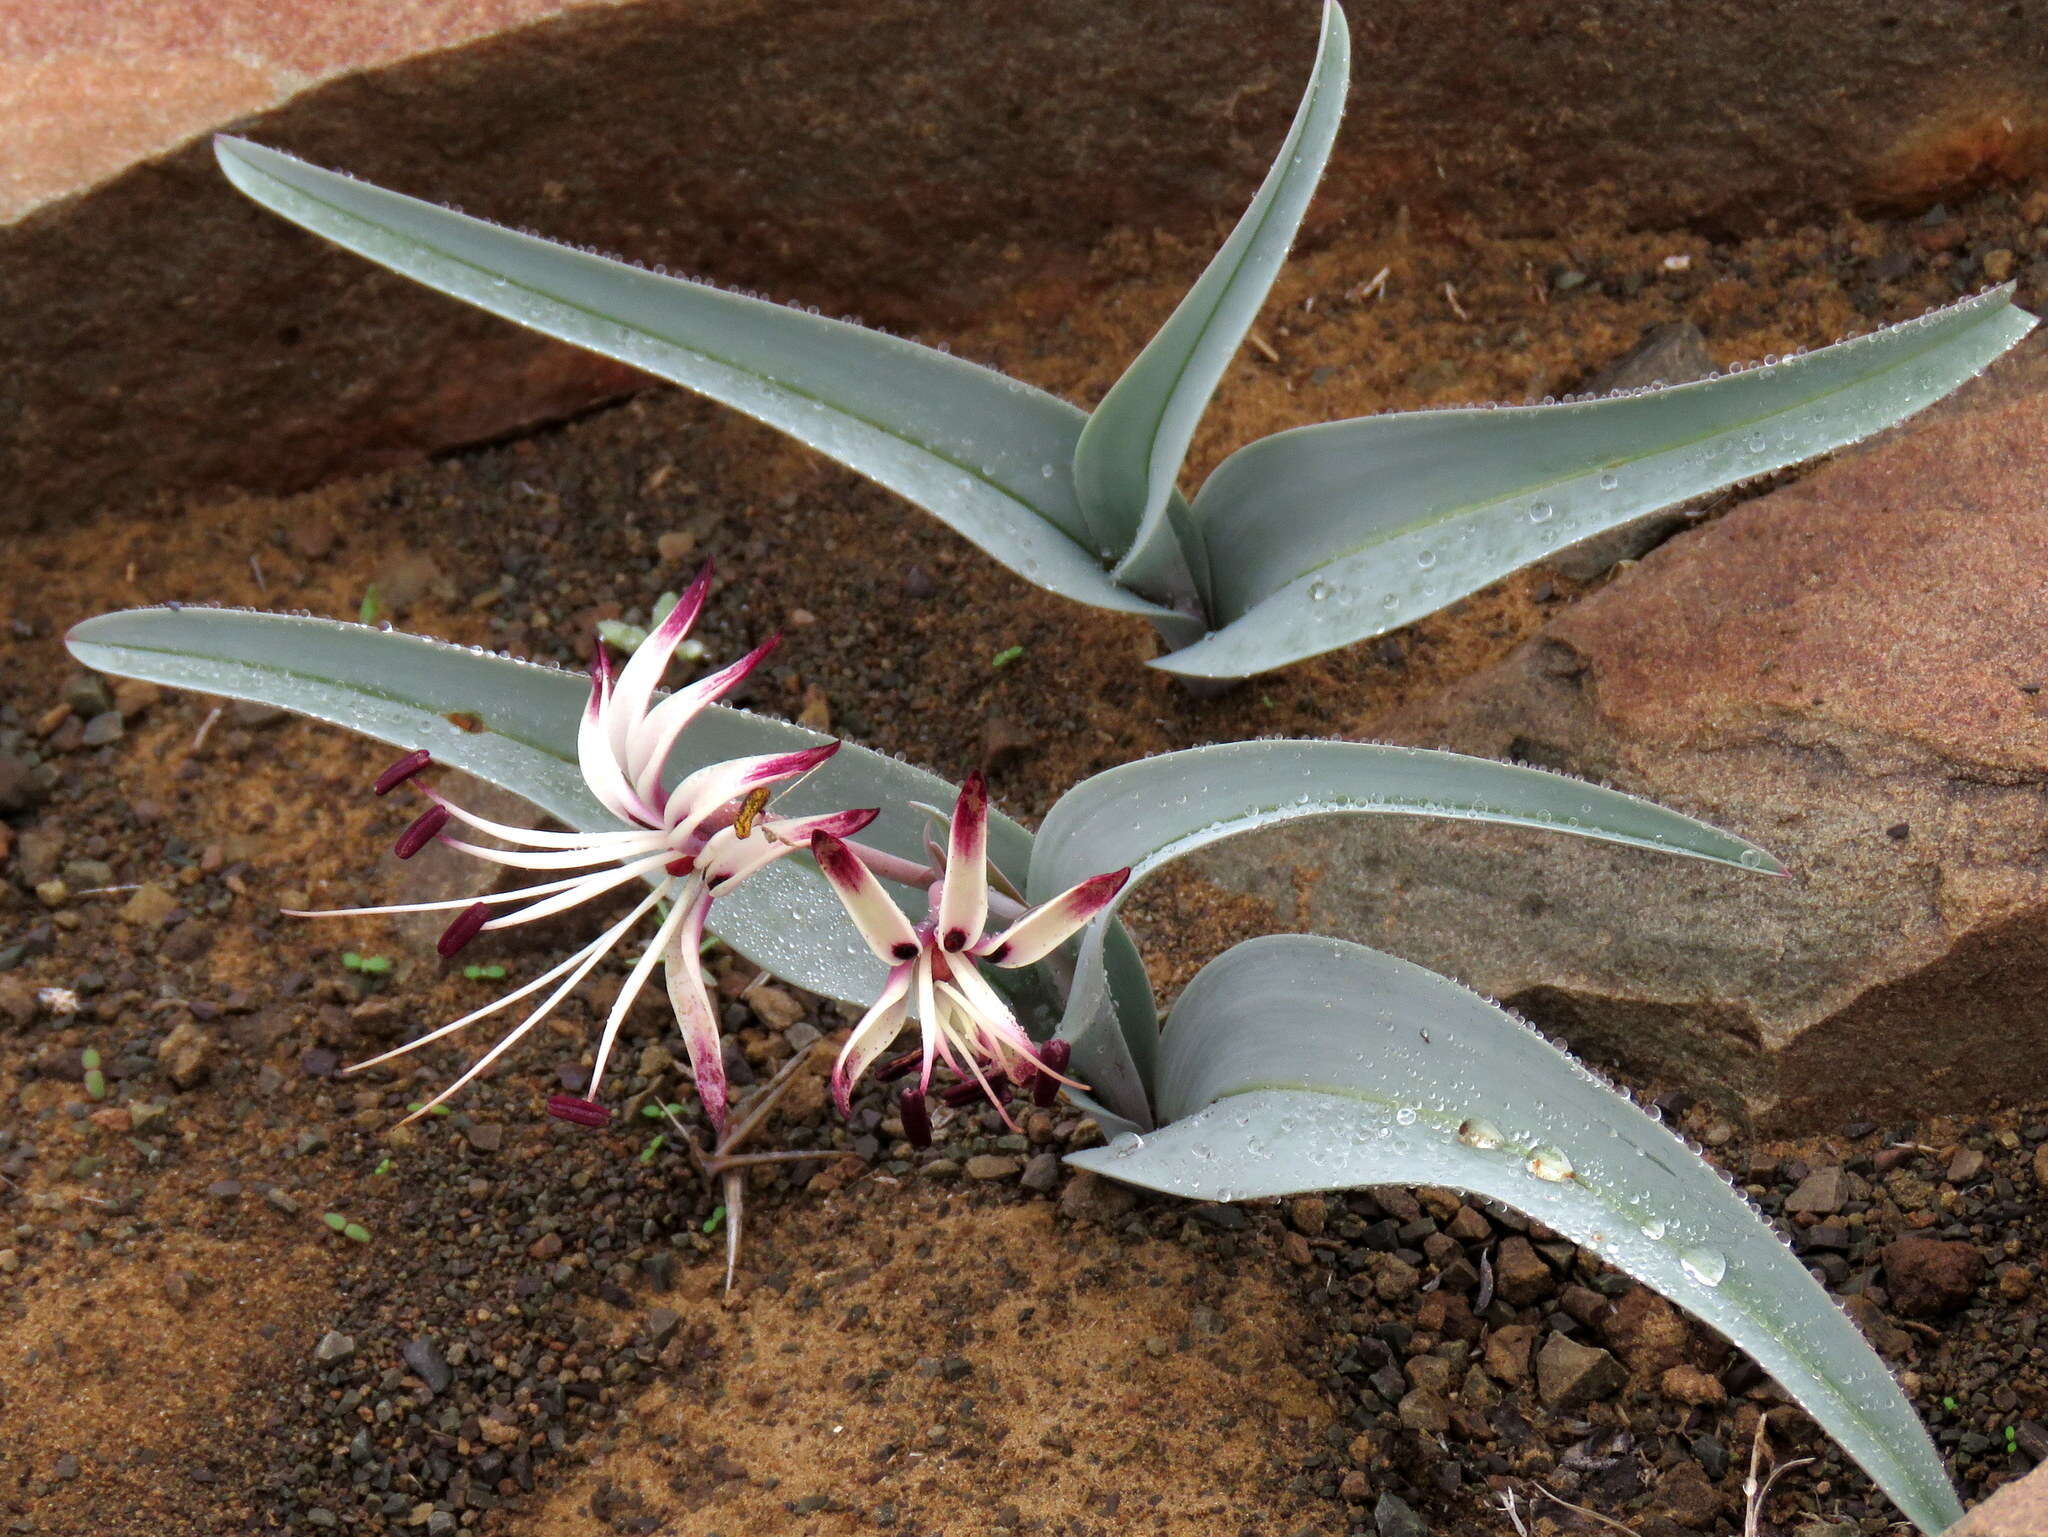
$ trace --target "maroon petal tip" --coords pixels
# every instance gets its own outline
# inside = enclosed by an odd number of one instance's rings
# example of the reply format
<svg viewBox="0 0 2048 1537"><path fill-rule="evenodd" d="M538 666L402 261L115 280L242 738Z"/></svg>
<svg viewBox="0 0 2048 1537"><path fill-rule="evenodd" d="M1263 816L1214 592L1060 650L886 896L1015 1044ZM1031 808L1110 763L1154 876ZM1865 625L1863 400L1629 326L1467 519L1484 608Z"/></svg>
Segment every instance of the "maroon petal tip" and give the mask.
<svg viewBox="0 0 2048 1537"><path fill-rule="evenodd" d="M488 904L478 901L462 911L447 927L437 941L437 951L444 958L452 958L471 942L489 921L490 911Z"/></svg>
<svg viewBox="0 0 2048 1537"><path fill-rule="evenodd" d="M906 1085L898 1095L899 1110L906 1138L914 1148L923 1149L932 1146L932 1132L928 1107L923 1093L914 1085Z"/></svg>
<svg viewBox="0 0 2048 1537"><path fill-rule="evenodd" d="M430 752L425 749L416 749L403 757L383 772L375 781L372 788L375 795L384 796L409 780L431 764L432 760Z"/></svg>
<svg viewBox="0 0 2048 1537"><path fill-rule="evenodd" d="M555 1094L546 1100L546 1112L552 1118L591 1128L602 1128L608 1125L613 1113L609 1108L589 1099L566 1094Z"/></svg>
<svg viewBox="0 0 2048 1537"><path fill-rule="evenodd" d="M418 853L437 837L450 819L450 814L445 807L437 804L429 807L400 835L394 846L394 854L401 859L409 859Z"/></svg>

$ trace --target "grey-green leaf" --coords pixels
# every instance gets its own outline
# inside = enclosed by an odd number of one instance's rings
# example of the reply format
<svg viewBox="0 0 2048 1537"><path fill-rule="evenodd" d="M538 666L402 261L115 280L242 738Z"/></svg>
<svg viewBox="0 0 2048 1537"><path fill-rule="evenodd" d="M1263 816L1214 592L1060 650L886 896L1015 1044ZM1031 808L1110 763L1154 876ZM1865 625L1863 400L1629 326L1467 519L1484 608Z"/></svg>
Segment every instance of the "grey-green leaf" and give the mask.
<svg viewBox="0 0 2048 1537"><path fill-rule="evenodd" d="M1200 278L1092 414L1080 438L1074 471L1080 500L1095 527L1109 534L1123 557L1113 574L1128 587L1156 594L1169 589L1183 567L1193 572L1206 603L1209 589L1208 557L1175 492L1175 483L1202 412L1276 279L1327 161L1343 111L1349 78L1349 30L1336 0L1325 0L1317 59L1287 138L1252 203Z"/></svg>
<svg viewBox="0 0 2048 1537"><path fill-rule="evenodd" d="M1106 1132L1152 1126L1150 1086L1157 1072L1159 1031L1155 1000L1143 961L1124 926L1111 913L1090 922L1074 948L1064 1010L1055 1034L1072 1045L1072 1072L1093 1092L1070 1097L1094 1114Z"/></svg>
<svg viewBox="0 0 2048 1537"><path fill-rule="evenodd" d="M1644 800L1542 770L1440 751L1353 742L1264 740L1193 748L1119 766L1092 777L1064 794L1047 815L1034 842L1027 894L1038 902L1093 874L1131 865L1134 884L1155 868L1224 838L1304 817L1349 812L1405 814L1476 820L1563 832L1768 872L1783 870L1774 857L1745 840Z"/></svg>
<svg viewBox="0 0 2048 1537"><path fill-rule="evenodd" d="M1897 1385L1856 1328L1742 1197L1668 1131L1496 1006L1428 970L1343 940L1276 935L1242 944L1207 966L1185 989L1166 1030L1158 1105L1164 1129L1071 1156L1071 1162L1132 1184L1198 1199L1238 1199L1369 1184L1441 1185L1497 1199L1540 1220L1681 1304L1754 1357L1928 1534L1943 1530L1962 1514L1939 1458Z"/></svg>
<svg viewBox="0 0 2048 1537"><path fill-rule="evenodd" d="M987 368L852 324L664 275L515 232L318 168L244 140L217 138L218 162L235 186L265 207L371 261L507 319L672 380L768 423L926 508L1024 579L1082 603L1148 616L1180 634L1190 622L1117 586L1101 563L1117 551L1090 534L1072 486L1072 461L1085 416L1076 407Z"/></svg>
<svg viewBox="0 0 2048 1537"><path fill-rule="evenodd" d="M327 620L218 609L165 607L113 613L86 620L67 637L73 656L93 670L289 709L407 749L426 747L438 759L507 790L575 829L605 829L618 824L589 794L576 767L576 729L588 698L588 680L576 674L419 637ZM861 1004L878 995L884 975L808 858L784 859L713 905L713 928L734 948L800 987ZM950 802L955 789L926 771L848 743L827 764L778 801L778 809L794 814L868 805L883 810L861 841L905 857L922 858L925 820L908 802ZM793 725L714 705L683 733L669 763L671 781L708 762L815 745L827 738ZM1011 819L992 812L989 851L998 865L1014 873L1028 868L1031 836Z"/></svg>
<svg viewBox="0 0 2048 1537"><path fill-rule="evenodd" d="M1200 490L1192 511L1214 557L1215 633L1152 664L1187 676L1238 677L1285 665L1407 624L1547 554L1656 509L1813 457L1878 432L1956 389L2026 334L2036 320L2013 305L2010 284L1913 321L1767 366L1706 381L1596 401L1539 407L1409 412L1306 427L1266 437L1232 454Z"/></svg>

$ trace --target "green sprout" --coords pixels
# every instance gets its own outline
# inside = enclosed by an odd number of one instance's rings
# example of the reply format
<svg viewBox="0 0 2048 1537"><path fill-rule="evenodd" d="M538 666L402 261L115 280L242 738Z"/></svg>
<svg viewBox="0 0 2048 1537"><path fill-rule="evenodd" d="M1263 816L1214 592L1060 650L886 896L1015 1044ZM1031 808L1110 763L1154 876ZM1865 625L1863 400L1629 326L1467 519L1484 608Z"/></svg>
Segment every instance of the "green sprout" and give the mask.
<svg viewBox="0 0 2048 1537"><path fill-rule="evenodd" d="M372 1171L373 1177L386 1176L394 1167L394 1159L385 1156Z"/></svg>
<svg viewBox="0 0 2048 1537"><path fill-rule="evenodd" d="M83 1082L88 1097L94 1101L104 1100L107 1094L107 1082L101 1067L102 1060L99 1051L93 1047L85 1047L81 1054L81 1062L84 1069Z"/></svg>
<svg viewBox="0 0 2048 1537"><path fill-rule="evenodd" d="M354 951L344 951L341 957L342 966L346 969L370 976L381 976L389 974L393 968L393 961L387 956L367 956Z"/></svg>
<svg viewBox="0 0 2048 1537"><path fill-rule="evenodd" d="M505 979L507 972L504 966L496 963L486 965L472 964L465 966L462 973L465 979L473 981L489 980L498 981Z"/></svg>
<svg viewBox="0 0 2048 1537"><path fill-rule="evenodd" d="M1951 1413L1959 1413L1959 1406L1957 1400L1952 1396L1944 1396L1941 1402L1944 1409Z"/></svg>
<svg viewBox="0 0 2048 1537"><path fill-rule="evenodd" d="M660 1119L665 1115L672 1119L681 1115L685 1107L679 1102L670 1102L665 1105L655 1102L651 1102L641 1105L641 1114L647 1119Z"/></svg>
<svg viewBox="0 0 2048 1537"><path fill-rule="evenodd" d="M644 1165L651 1164L667 1140L666 1133L656 1133L638 1155L638 1161Z"/></svg>
<svg viewBox="0 0 2048 1537"><path fill-rule="evenodd" d="M365 624L375 623L383 612L382 605L377 587L372 583L366 589L358 610L358 621Z"/></svg>
<svg viewBox="0 0 2048 1537"><path fill-rule="evenodd" d="M702 1225L702 1232L707 1235L715 1234L725 1221L727 1214L727 1208L721 1204L713 1209L710 1215Z"/></svg>
<svg viewBox="0 0 2048 1537"><path fill-rule="evenodd" d="M371 1242L371 1235L368 1229L360 1224L349 1219L341 1213L329 1211L322 1215L322 1220L330 1230L354 1242L365 1244Z"/></svg>
<svg viewBox="0 0 2048 1537"><path fill-rule="evenodd" d="M408 1105L408 1113L417 1114L423 1111L436 1117L445 1117L454 1113L446 1104L435 1104L430 1108L423 1102L413 1102Z"/></svg>
<svg viewBox="0 0 2048 1537"><path fill-rule="evenodd" d="M991 661L992 668L999 670L1007 667L1024 657L1025 649L1024 645L1013 645L995 654Z"/></svg>

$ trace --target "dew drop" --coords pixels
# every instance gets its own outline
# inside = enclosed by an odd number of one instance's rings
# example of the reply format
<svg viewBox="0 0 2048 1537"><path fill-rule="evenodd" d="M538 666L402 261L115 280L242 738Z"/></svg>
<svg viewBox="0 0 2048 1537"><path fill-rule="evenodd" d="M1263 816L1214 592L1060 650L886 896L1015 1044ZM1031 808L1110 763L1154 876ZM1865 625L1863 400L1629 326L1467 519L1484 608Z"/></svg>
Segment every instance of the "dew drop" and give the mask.
<svg viewBox="0 0 2048 1537"><path fill-rule="evenodd" d="M1745 849L1739 857L1739 862L1743 867L1751 869L1765 869L1766 861L1765 855L1758 849Z"/></svg>
<svg viewBox="0 0 2048 1537"><path fill-rule="evenodd" d="M1425 549L1417 553L1416 560L1417 566L1423 570L1432 569L1437 563L1438 558L1435 552L1429 549Z"/></svg>
<svg viewBox="0 0 2048 1537"><path fill-rule="evenodd" d="M1308 588L1307 597L1314 602L1322 602L1327 600L1331 595L1332 590L1328 583L1317 581Z"/></svg>
<svg viewBox="0 0 2048 1537"><path fill-rule="evenodd" d="M1768 447L1768 441L1762 433L1751 434L1745 445L1749 452L1753 454L1762 454Z"/></svg>
<svg viewBox="0 0 2048 1537"><path fill-rule="evenodd" d="M1554 506L1547 502L1539 502L1532 505L1528 511L1529 520L1534 524L1541 524L1547 522L1554 516L1555 510Z"/></svg>
<svg viewBox="0 0 2048 1537"><path fill-rule="evenodd" d="M1663 1239L1667 1231L1666 1223L1662 1219L1653 1218L1641 1225L1640 1231L1645 1238L1655 1241Z"/></svg>
<svg viewBox="0 0 2048 1537"><path fill-rule="evenodd" d="M1688 1277L1701 1284L1710 1287L1718 1286L1726 1274L1727 1264L1725 1256L1717 1250L1702 1248L1692 1248L1681 1252L1679 1256L1681 1268Z"/></svg>
<svg viewBox="0 0 2048 1537"><path fill-rule="evenodd" d="M1527 1167L1530 1173L1541 1179L1553 1182L1563 1182L1571 1180L1574 1176L1573 1166L1565 1153L1554 1146L1546 1145L1536 1149L1528 1159Z"/></svg>
<svg viewBox="0 0 2048 1537"><path fill-rule="evenodd" d="M1457 1135L1460 1141L1471 1147L1482 1150L1496 1150L1505 1144L1504 1133L1493 1123L1482 1118L1470 1118L1460 1124Z"/></svg>
<svg viewBox="0 0 2048 1537"><path fill-rule="evenodd" d="M1415 1124L1417 1117L1417 1111L1412 1107L1403 1105L1397 1111L1395 1117L1396 1122L1403 1126L1409 1126Z"/></svg>
<svg viewBox="0 0 2048 1537"><path fill-rule="evenodd" d="M1616 490L1620 484L1620 477L1614 471L1603 471L1598 477L1598 484L1601 490L1610 492Z"/></svg>
<svg viewBox="0 0 2048 1537"><path fill-rule="evenodd" d="M1144 1145L1142 1137L1135 1133L1127 1132L1119 1135L1111 1141L1109 1150L1112 1157L1119 1158L1126 1158L1140 1151Z"/></svg>

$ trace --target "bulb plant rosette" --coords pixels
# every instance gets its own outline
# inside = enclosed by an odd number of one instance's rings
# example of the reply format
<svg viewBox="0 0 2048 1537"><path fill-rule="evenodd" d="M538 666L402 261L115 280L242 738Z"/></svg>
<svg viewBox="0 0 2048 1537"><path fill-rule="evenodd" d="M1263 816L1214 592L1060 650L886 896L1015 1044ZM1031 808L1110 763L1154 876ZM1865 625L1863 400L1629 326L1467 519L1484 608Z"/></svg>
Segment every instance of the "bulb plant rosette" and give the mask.
<svg viewBox="0 0 2048 1537"><path fill-rule="evenodd" d="M669 907L628 986L665 953L672 1001L710 1113L723 1114L715 1036L693 940L708 931L785 980L865 1010L842 1046L833 1088L843 1106L861 1072L919 1068L903 1099L906 1132L917 1139L934 1064L948 1065L967 1095L1065 1094L1100 1122L1111 1141L1068 1160L1122 1181L1222 1201L1365 1184L1442 1184L1514 1205L1675 1300L1755 1357L1928 1533L1960 1514L1939 1459L1896 1384L1857 1330L1744 1198L1664 1127L1506 1012L1445 978L1357 943L1292 934L1249 940L1215 958L1187 985L1163 1032L1141 961L1116 908L1147 875L1198 847L1301 817L1352 814L1455 818L1560 832L1727 865L1736 878L1780 869L1762 848L1675 812L1545 771L1447 753L1352 742L1252 740L1169 753L1101 773L1062 794L1034 835L999 813L978 780L955 791L912 765L712 701L739 662L665 698L653 691L681 623L660 630L615 676L601 661L591 678L354 624L223 610L163 608L105 615L76 627L68 641L78 660L101 671L276 705L386 740L408 752L387 782L417 773L422 752L524 798L571 830L547 835L458 814L443 796L406 845L464 826L511 844L518 861L572 854L582 872L507 895L513 902L575 904L578 882L650 885L634 916ZM624 936L615 926L547 974L574 985ZM494 921L463 899L449 939L474 940ZM921 1044L903 1063L877 1068L898 1030L914 1022ZM945 847L933 843L926 818L952 798ZM623 1009L606 1017L599 1055L616 1041Z"/></svg>
<svg viewBox="0 0 2048 1537"><path fill-rule="evenodd" d="M497 315L695 390L780 429L921 506L1022 578L1081 603L1147 619L1166 649L1151 665L1193 679L1254 675L1404 626L1538 559L1624 522L1829 452L1888 427L1955 389L2026 334L2035 318L2014 306L2010 284L1873 334L1705 381L1546 405L1398 412L1291 428L1240 447L1189 497L1179 487L1184 460L1207 406L1276 281L1335 140L1350 82L1350 35L1340 6L1327 0L1312 70L1291 127L1251 205L1191 289L1092 412L951 354L852 324L562 246L342 176L242 139L217 139L219 165L237 187L266 208L363 257Z"/></svg>

